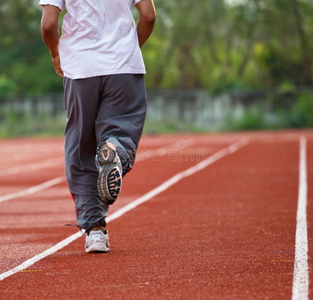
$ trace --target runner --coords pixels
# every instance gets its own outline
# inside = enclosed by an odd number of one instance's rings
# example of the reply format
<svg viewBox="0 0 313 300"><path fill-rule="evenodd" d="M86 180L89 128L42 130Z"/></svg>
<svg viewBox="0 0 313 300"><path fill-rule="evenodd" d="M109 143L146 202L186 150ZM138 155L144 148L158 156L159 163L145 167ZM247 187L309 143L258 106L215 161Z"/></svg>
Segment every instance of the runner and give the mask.
<svg viewBox="0 0 313 300"><path fill-rule="evenodd" d="M67 116L67 122L65 130L65 169L68 186L75 203L78 226L86 231L86 252L109 252L109 240L105 220L109 206L115 202L121 190L122 179L133 166L145 119L147 104L144 79L145 67L140 49L152 33L156 17L153 0L40 0L39 4L44 8L41 25L42 37L49 50L56 73L63 78L65 108ZM58 24L60 12L65 9L68 13L64 16L61 37L59 39ZM131 10L134 5L139 13L139 20L136 27Z"/></svg>

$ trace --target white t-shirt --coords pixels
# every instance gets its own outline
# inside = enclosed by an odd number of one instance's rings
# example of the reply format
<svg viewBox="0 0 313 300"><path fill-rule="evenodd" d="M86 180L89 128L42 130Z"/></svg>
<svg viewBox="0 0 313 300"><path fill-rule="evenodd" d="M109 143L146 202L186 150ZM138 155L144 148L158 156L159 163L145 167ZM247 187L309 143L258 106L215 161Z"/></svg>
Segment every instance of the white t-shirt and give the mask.
<svg viewBox="0 0 313 300"><path fill-rule="evenodd" d="M131 74L146 74L144 63L139 45L136 28L131 9L135 5L142 0L40 0L39 5L54 5L62 10L65 8L67 12L63 19L62 34L60 39L59 50L61 62L61 67L66 77L73 79L84 78L105 75L109 75L126 73Z"/></svg>

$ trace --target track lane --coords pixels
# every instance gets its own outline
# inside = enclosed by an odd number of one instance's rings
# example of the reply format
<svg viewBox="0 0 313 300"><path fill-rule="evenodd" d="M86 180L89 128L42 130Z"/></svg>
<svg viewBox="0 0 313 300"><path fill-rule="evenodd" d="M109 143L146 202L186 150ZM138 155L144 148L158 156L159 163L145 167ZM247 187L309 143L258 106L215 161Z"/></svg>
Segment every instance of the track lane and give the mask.
<svg viewBox="0 0 313 300"><path fill-rule="evenodd" d="M313 261L313 139L309 139L307 145L307 162L308 180L307 178L308 186L307 211L308 238L308 246L309 250L308 254L309 278L309 299L313 299L313 267L312 269Z"/></svg>
<svg viewBox="0 0 313 300"><path fill-rule="evenodd" d="M55 176L63 173L63 166L56 166L51 168L42 170L38 170L25 178L26 174L22 174L18 182L24 186L18 186L16 183L16 176L8 176L4 182L0 181L0 189L4 187L12 192L11 185L14 189L15 195L9 194L10 203L0 203L0 232L4 238L0 243L0 270L3 272L18 265L21 261L31 257L49 247L53 241L55 243L67 237L69 230L63 228L63 224L74 222L73 204L70 198L65 182L36 193L21 195L26 191L34 189L26 187L35 184L43 179L47 179L51 176ZM182 159L179 156L183 150L189 149L192 144L189 137L185 139L184 147L177 147L178 137L168 136L170 137L159 137L147 138L148 142L143 139L143 144L139 150L139 154L152 150L153 156L147 157L139 155L140 160L146 160L143 165L137 162L135 170L138 166L141 170L147 169L145 163L150 168L150 162L153 166L163 161L165 157L169 155L176 160ZM139 192L129 193L125 196L122 193L118 203L111 209L110 214L150 189L158 185L164 178L158 180L153 181ZM29 247L22 237L25 233L29 242L35 241L37 235L42 235L42 228L49 228L47 233L51 238L47 243L37 244L33 247ZM185 168L183 161L180 161L179 167L167 171L169 177ZM14 250L14 259L10 259L11 255L6 249L8 243L18 250ZM127 176L124 185L123 190L127 190ZM209 149L211 152L219 148L215 146ZM62 144L62 139L59 139L57 143ZM191 151L199 151L196 147ZM155 147L151 147L153 140ZM189 163L194 165L194 160ZM6 199L6 195L0 197ZM196 157L196 159L201 159L201 157ZM14 234L14 239L10 236ZM21 243L17 238L21 238ZM17 199L13 196L19 196ZM16 234L19 230L20 234ZM32 150L29 145L29 150Z"/></svg>
<svg viewBox="0 0 313 300"><path fill-rule="evenodd" d="M108 256L87 256L82 253L83 241L79 240L56 254L47 261L43 261L27 273L16 274L26 285L18 292L10 294L18 298L22 292L34 296L28 289L34 288L31 281L40 281L47 299L58 296L62 299L83 299L82 295L99 296L100 291L107 299L124 299L126 294L129 299L148 299L152 297L156 299L203 299L209 295L213 299L253 299L257 298L280 299L290 298L294 252L294 235L296 207L297 179L297 143L285 142L281 145L269 145L263 142L254 144L248 149L234 155L236 159L226 158L207 172L203 171L193 176L192 184L186 179L164 194L158 196L151 203L147 203L112 223L109 228L114 249ZM99 273L90 272L90 265L97 265L98 269L104 270L105 284L99 283ZM161 177L163 172L156 168L158 162L148 162L150 175L154 165L153 177ZM132 176L136 184L140 179L139 167L134 169ZM167 166L171 165L171 170L178 168L179 162L174 163L167 158ZM194 202L190 204L193 194L204 191ZM81 282L91 282L96 285L96 289L90 290L90 286ZM74 269L82 272L75 277L70 271ZM50 281L44 281L43 273ZM14 283L10 282L8 287L14 287ZM134 185L129 176L129 184ZM210 207L206 206L209 198ZM284 186L284 191L278 188Z"/></svg>
<svg viewBox="0 0 313 300"><path fill-rule="evenodd" d="M190 168L178 173L174 176L146 194L122 208L110 215L107 219L107 223L121 216L127 212L135 208L139 205L151 199L160 193L167 190L170 187L186 177L188 177L200 171L210 165L214 163L222 158L235 152L246 146L248 143L248 139L242 139L237 142L233 144L228 147L224 148L203 160L198 163ZM1 280L32 265L33 264L67 245L71 242L79 237L79 234L75 234L67 238L53 247L36 256L15 268L11 270L0 275ZM167 155L172 158L170 151ZM192 158L195 158L193 154Z"/></svg>

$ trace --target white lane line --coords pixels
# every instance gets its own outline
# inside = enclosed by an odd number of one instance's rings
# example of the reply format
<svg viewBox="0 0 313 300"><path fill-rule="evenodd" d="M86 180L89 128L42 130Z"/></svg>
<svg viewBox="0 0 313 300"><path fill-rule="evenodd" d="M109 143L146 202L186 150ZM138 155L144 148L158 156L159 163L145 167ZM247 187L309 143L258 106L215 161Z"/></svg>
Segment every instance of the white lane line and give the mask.
<svg viewBox="0 0 313 300"><path fill-rule="evenodd" d="M166 181L162 184L141 197L125 206L117 211L111 215L115 219L119 217L143 203L149 200L164 191L184 178L192 175L198 172L222 158L226 156L235 152L249 143L249 139L244 138L225 148L224 148L214 154L210 157L204 160L190 168L175 175Z"/></svg>
<svg viewBox="0 0 313 300"><path fill-rule="evenodd" d="M115 212L106 219L108 223L116 219L143 203L146 202L167 189L184 178L190 176L212 164L222 158L226 156L235 152L248 144L249 142L248 138L244 138L225 148L224 148L214 154L210 157L202 161L194 166L183 171L177 174L162 184L141 197ZM0 281L18 272L27 268L42 259L54 253L63 248L69 244L80 237L82 233L78 232L72 235L60 242L54 246L39 254L29 259L23 263L16 267L4 273L0 274Z"/></svg>
<svg viewBox="0 0 313 300"><path fill-rule="evenodd" d="M194 145L195 143L194 139L188 138L190 139L184 140L186 139L178 139L175 143L155 149L151 149L141 150L136 156L136 162L144 161L149 160L153 161L154 160L160 161L165 155L170 153L175 152L181 151L186 148ZM158 157L157 159L155 158Z"/></svg>
<svg viewBox="0 0 313 300"><path fill-rule="evenodd" d="M299 171L299 180L298 203L297 217L296 236L295 253L294 272L293 277L292 300L305 300L309 299L309 281L308 258L308 247L307 224L307 168L306 155L307 141L303 135L300 139L300 148Z"/></svg>
<svg viewBox="0 0 313 300"><path fill-rule="evenodd" d="M9 194L2 196L0 196L0 203L3 202L14 199L26 196L43 190L51 187L65 181L64 175L50 180L43 183L24 190L17 192Z"/></svg>
<svg viewBox="0 0 313 300"><path fill-rule="evenodd" d="M35 193L58 184L66 180L63 175L62 177L58 177L38 185L24 190L10 194L5 195L0 197L0 203L18 198L31 194ZM181 150L194 142L188 140L189 142L186 141L186 146L182 147L176 144L178 143L168 145L167 147L157 148L159 149L148 151L150 155L143 155L139 158L138 162L154 158L156 156L163 156L169 151L174 149L175 145L177 147L181 147ZM45 167L51 166L56 164L60 158L55 159L47 160L45 164ZM33 164L33 169L38 168L38 170L43 162L39 163ZM18 173L18 169L12 168L12 172ZM26 170L30 165L24 166ZM62 160L63 163L63 157ZM1 172L0 175L1 177Z"/></svg>
<svg viewBox="0 0 313 300"><path fill-rule="evenodd" d="M47 159L42 161L19 166L12 167L4 169L0 169L0 177L3 176L12 175L24 172L29 172L45 168L56 166L64 163L64 156ZM143 160L152 159L158 156L163 156L170 151L174 151L176 149L182 149L189 146L194 145L194 141L191 139L186 140L180 139L176 143L153 150L154 149L144 150L137 154L136 162L143 161Z"/></svg>
<svg viewBox="0 0 313 300"><path fill-rule="evenodd" d="M64 160L63 156L59 157L45 160L38 162L20 166L18 166L0 170L0 176L4 176L16 174L20 173L25 172L35 171L36 170L54 166L61 164L65 161Z"/></svg>

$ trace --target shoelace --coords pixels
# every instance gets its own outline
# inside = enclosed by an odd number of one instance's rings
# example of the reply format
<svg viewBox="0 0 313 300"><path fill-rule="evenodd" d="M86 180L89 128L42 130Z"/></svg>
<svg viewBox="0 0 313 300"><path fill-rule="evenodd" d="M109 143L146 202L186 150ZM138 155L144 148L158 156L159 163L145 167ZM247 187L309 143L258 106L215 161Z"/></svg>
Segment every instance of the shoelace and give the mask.
<svg viewBox="0 0 313 300"><path fill-rule="evenodd" d="M64 226L71 227L75 227L79 228L80 231L82 236L87 233L87 231L81 227L76 223L71 223L67 224L64 224Z"/></svg>

